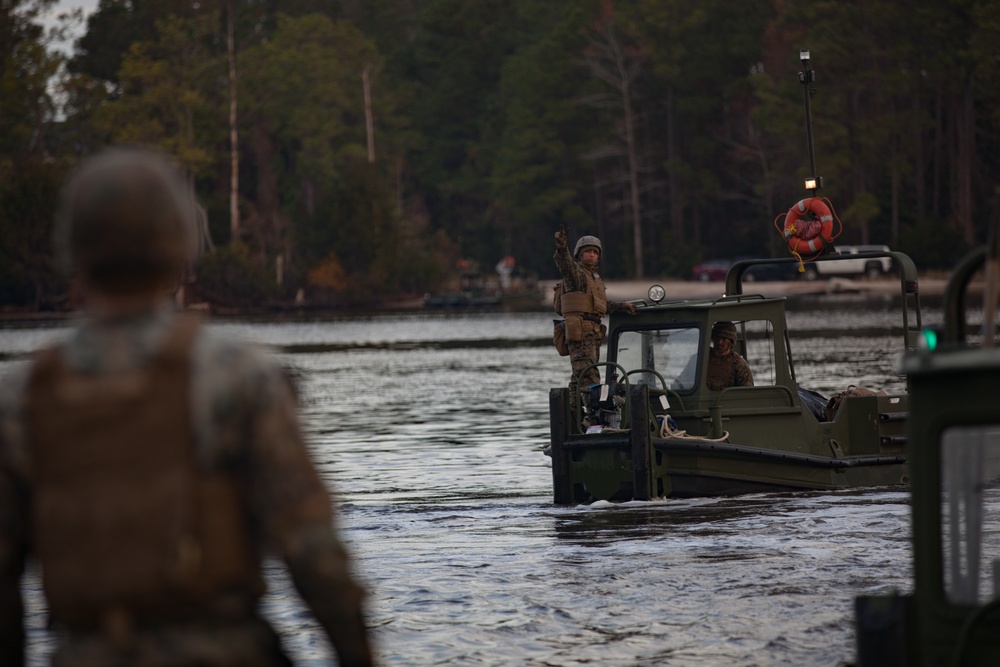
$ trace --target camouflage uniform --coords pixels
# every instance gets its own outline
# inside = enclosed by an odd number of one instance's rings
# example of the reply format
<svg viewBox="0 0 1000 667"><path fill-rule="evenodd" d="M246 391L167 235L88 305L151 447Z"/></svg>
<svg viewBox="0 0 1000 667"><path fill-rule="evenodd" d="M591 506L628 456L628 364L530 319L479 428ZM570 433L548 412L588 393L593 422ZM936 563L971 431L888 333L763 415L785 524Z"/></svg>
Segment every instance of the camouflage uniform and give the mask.
<svg viewBox="0 0 1000 667"><path fill-rule="evenodd" d="M583 341L567 341L572 370L569 387L571 397L576 397L577 386L588 387L601 382L598 366L594 366L581 377L581 372L586 368L600 361L600 349L603 342L602 331L599 327L595 330L585 332ZM586 288L588 270L578 261L572 257L567 247L557 247L554 257L555 262L561 273L565 292L581 291ZM607 307L609 314L625 309L623 304L608 300ZM596 271L590 271L591 276L603 286L603 280Z"/></svg>
<svg viewBox="0 0 1000 667"><path fill-rule="evenodd" d="M734 350L724 356L719 354L714 345L710 350L708 371L706 380L709 389L717 391L732 386L753 386L753 379L751 370L745 359Z"/></svg>
<svg viewBox="0 0 1000 667"><path fill-rule="evenodd" d="M196 465L204 474L223 471L238 477L258 554L273 553L283 558L300 593L330 637L342 665L370 665L372 659L362 615L363 591L350 574L347 553L336 534L329 496L308 456L298 424L292 386L282 368L270 357L246 345L235 343L201 327L193 341L189 397ZM58 647L53 663L61 667L131 664L158 666L288 665L273 631L255 614L257 591L238 591L249 603L249 613L242 619L211 624L180 618L176 622L132 623L114 638L104 629L69 628ZM33 550L32 521L29 512L33 495L31 459L32 438L24 410L33 364L24 364L0 382L0 664L13 667L25 664L20 577ZM177 319L171 308L109 322L85 319L58 349L66 366L74 372L106 377L146 366L173 330Z"/></svg>

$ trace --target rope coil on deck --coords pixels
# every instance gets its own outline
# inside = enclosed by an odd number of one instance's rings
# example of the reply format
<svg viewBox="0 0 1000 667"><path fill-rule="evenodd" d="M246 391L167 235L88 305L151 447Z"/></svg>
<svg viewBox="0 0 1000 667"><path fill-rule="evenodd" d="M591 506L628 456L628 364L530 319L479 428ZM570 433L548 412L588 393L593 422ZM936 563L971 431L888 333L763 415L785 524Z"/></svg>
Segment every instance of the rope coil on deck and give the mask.
<svg viewBox="0 0 1000 667"><path fill-rule="evenodd" d="M705 436L697 436L688 434L686 430L676 429L670 426L670 419L669 415L663 415L660 428L659 437L663 439L688 440L715 442L722 442L728 440L729 436L728 431L724 431L722 436L716 438L712 438Z"/></svg>

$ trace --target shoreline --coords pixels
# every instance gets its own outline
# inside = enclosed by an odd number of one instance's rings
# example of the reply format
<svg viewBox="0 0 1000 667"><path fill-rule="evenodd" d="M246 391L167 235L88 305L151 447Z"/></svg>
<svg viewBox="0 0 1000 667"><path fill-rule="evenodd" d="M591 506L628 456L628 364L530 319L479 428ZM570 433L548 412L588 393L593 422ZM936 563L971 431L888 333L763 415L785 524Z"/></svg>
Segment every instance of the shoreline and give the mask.
<svg viewBox="0 0 1000 667"><path fill-rule="evenodd" d="M539 281L539 300L536 305L517 308L457 307L424 308L423 297L402 298L363 308L354 307L346 308L273 307L247 308L226 307L213 309L204 304L193 304L187 309L202 312L212 319L235 319L242 318L319 320L382 313L444 313L471 312L483 310L544 311L551 309L553 287L559 280L551 279ZM841 295L897 296L902 292L897 278L865 279L832 278L814 281L795 280L783 281L757 281L744 284L744 293L757 293L767 296L783 296L787 297ZM672 278L652 280L609 280L605 282L609 300L621 302L643 300L649 287L655 284L661 285L666 293L666 301L700 300L721 297L724 293L724 281L701 282ZM31 326L46 322L61 323L77 315L79 311L0 311L0 326L11 327L20 325ZM947 283L947 277L928 275L919 277L919 295L924 296L943 296ZM974 281L969 288L973 291L981 288L981 284Z"/></svg>

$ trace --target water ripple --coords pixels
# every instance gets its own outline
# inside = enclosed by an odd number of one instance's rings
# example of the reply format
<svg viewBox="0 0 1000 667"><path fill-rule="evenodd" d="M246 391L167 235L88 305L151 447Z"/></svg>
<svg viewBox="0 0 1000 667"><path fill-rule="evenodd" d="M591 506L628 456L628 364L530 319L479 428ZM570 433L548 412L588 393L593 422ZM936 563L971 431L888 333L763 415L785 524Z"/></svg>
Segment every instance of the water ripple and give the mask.
<svg viewBox="0 0 1000 667"><path fill-rule="evenodd" d="M535 341L550 323L548 314L357 318L318 323L216 324L228 334L275 346L300 380L303 419L319 469L339 497L342 531L353 553L355 571L370 589L369 612L381 665L549 666L835 666L853 656L853 597L911 587L908 494L897 489L859 492L783 494L560 507L552 505L550 461L540 452L548 440L548 390L568 381L569 362ZM791 340L800 383L830 395L852 383L892 389L904 385L896 373L896 336L844 335ZM300 602L282 568L270 563L264 608L300 665L327 665L331 659L326 640ZM853 303L800 322L804 328L820 329L828 319L870 327L892 326L881 304L869 312ZM40 666L50 648L37 579L28 576L32 665ZM0 352L20 353L60 332L36 332L22 339L0 331ZM425 342L493 339L489 347ZM0 372L21 362L0 360Z"/></svg>

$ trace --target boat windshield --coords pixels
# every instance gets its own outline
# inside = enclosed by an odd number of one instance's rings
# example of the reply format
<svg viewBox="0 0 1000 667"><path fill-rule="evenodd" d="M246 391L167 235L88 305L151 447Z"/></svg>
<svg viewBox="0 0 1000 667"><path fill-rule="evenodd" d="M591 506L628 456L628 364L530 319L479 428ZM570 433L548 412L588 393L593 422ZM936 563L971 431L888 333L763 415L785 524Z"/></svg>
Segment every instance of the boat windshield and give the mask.
<svg viewBox="0 0 1000 667"><path fill-rule="evenodd" d="M618 335L615 361L628 371L643 369L655 370L661 375L668 389L683 395L695 391L699 376L699 364L703 362L708 343L701 340L702 329L694 323L661 328L620 331ZM755 386L772 385L776 382L774 328L770 320L736 321L740 342L746 346L740 349L751 369ZM659 380L653 373L637 373L628 377L631 384L646 384L655 388L661 388Z"/></svg>
<svg viewBox="0 0 1000 667"><path fill-rule="evenodd" d="M616 361L628 371L642 369L651 369L660 373L670 389L683 393L693 390L697 378L696 369L699 348L700 330L695 325L682 327L622 332L618 338ZM651 373L639 373L629 377L632 384L646 384L660 389L659 379Z"/></svg>
<svg viewBox="0 0 1000 667"><path fill-rule="evenodd" d="M950 427L943 432L941 446L942 503L941 510L942 546L944 587L949 600L954 604L982 604L1000 597L1000 425Z"/></svg>

